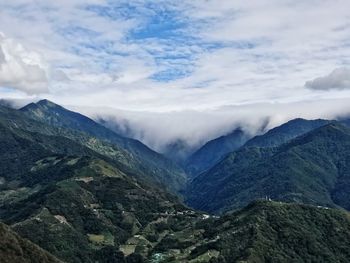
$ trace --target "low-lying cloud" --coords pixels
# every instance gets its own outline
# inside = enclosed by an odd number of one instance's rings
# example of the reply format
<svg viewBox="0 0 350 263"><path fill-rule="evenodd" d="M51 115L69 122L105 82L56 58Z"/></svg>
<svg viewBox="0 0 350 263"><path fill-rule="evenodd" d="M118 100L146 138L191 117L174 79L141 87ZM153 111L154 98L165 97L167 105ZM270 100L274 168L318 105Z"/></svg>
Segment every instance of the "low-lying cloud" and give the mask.
<svg viewBox="0 0 350 263"><path fill-rule="evenodd" d="M350 68L338 68L333 71L328 75L323 77L319 77L311 81L307 81L304 86L309 89L318 90L341 90L350 89Z"/></svg>
<svg viewBox="0 0 350 263"><path fill-rule="evenodd" d="M161 113L153 112L146 112L126 111L104 108L70 107L71 109L79 111L99 121L103 120L104 124L122 134L140 140L155 150L162 152L168 144L181 140L187 143L190 147L194 149L199 147L207 141L229 133L239 127L251 135L255 135L277 126L289 120L296 118L316 119L320 118L329 119L334 119L350 116L350 98L344 99L336 99L305 101L290 103L267 103L240 105L236 106L230 105L221 107L214 110L200 111L188 111L166 112Z"/></svg>

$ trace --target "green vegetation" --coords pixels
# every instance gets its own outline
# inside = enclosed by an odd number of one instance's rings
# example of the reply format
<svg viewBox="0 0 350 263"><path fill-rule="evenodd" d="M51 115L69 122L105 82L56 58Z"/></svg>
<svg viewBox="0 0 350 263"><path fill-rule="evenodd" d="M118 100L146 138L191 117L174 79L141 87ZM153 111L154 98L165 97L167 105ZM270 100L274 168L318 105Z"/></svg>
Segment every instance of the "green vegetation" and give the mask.
<svg viewBox="0 0 350 263"><path fill-rule="evenodd" d="M46 185L41 186L40 190L28 196L3 205L0 214L1 218L19 233L52 253L59 258L69 262L108 262L106 258L100 258L98 252L108 247L113 247L117 252L120 245L125 244L129 239L147 229L148 235L155 232L149 224L160 219L163 215L185 210L185 207L178 203L176 198L157 189L141 184L112 165L103 160L87 157L76 159L66 157L60 160L52 158L41 160L36 164L49 163L37 170L30 176L36 177L38 171L45 170L46 179L40 180L43 185L47 181ZM140 251L140 241L135 244L136 251Z"/></svg>
<svg viewBox="0 0 350 263"><path fill-rule="evenodd" d="M4 224L0 223L0 261L3 263L30 263L34 262L41 263L60 263L61 261L56 258L52 255L31 242L21 237Z"/></svg>
<svg viewBox="0 0 350 263"><path fill-rule="evenodd" d="M212 212L222 212L243 207L255 199L267 197L276 200L305 203L334 207L340 206L346 209L350 208L348 187L350 183L349 173L350 139L350 130L344 126L336 123L332 123L321 127L275 148L259 148L253 147L243 148L231 154L207 172L194 179L188 189L188 204L196 208Z"/></svg>
<svg viewBox="0 0 350 263"><path fill-rule="evenodd" d="M153 251L150 262L252 262L256 263L264 262L348 262L350 255L348 248L350 244L350 220L349 213L344 211L306 205L279 203L281 202L256 201L239 211L217 218L211 218L198 221L195 225L178 232L172 233L165 237Z"/></svg>

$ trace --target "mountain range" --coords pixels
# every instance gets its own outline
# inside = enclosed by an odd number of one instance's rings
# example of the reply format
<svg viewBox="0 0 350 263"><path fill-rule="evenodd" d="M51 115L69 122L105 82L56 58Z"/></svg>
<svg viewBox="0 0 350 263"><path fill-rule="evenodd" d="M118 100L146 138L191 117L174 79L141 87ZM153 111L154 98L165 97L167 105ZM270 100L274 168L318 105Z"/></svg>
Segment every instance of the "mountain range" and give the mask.
<svg viewBox="0 0 350 263"><path fill-rule="evenodd" d="M28 105L18 110L0 106L0 231L0 262L125 262L345 262L349 261L350 227L349 215L350 203L350 129L346 126L349 121L313 120L295 119L253 138L241 129L208 142L183 162L176 162L149 148L138 141L122 136L87 117L46 100Z"/></svg>

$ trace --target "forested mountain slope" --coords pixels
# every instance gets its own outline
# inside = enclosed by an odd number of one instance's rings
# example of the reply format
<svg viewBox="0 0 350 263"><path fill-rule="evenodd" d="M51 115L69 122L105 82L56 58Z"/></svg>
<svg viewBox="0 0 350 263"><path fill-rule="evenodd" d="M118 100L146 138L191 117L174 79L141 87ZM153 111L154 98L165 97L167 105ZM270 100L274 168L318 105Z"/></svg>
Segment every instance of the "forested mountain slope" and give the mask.
<svg viewBox="0 0 350 263"><path fill-rule="evenodd" d="M100 139L84 131L72 129L57 125L58 126L53 126L47 123L33 119L22 112L4 107L0 106L0 122L5 128L10 129L16 133L20 131L23 133L32 133L32 136L51 138L51 141L57 141L57 142L67 139L75 142L71 145L80 145L90 149L94 152L111 159L123 165L133 172L138 178L147 182L164 186L173 191L177 191L183 187L186 181L185 175L183 171L161 156L160 158L166 162L163 166L156 163L151 163L141 158L112 142L108 140ZM155 153L156 157L161 155ZM43 140L45 145L46 139ZM58 147L61 143L57 143ZM69 151L68 147L65 148ZM59 137L59 139L53 139Z"/></svg>
<svg viewBox="0 0 350 263"><path fill-rule="evenodd" d="M202 210L213 212L222 212L242 207L255 199L269 197L275 200L298 202L329 206L340 206L346 209L350 208L349 198L350 172L350 129L338 123L332 123L321 127L286 143L278 147L269 147L265 148L253 147L242 148L230 154L223 160L207 172L195 178L189 186L187 194L189 205Z"/></svg>

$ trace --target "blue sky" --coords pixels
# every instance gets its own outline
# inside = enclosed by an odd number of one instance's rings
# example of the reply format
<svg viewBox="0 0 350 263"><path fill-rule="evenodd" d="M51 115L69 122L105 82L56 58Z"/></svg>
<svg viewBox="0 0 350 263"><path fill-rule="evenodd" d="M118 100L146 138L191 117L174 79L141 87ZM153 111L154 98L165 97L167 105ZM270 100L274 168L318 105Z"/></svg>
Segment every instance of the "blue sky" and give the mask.
<svg viewBox="0 0 350 263"><path fill-rule="evenodd" d="M58 1L36 0L0 0L0 97L27 101L48 98L62 104L83 108L94 107L90 114L102 113L105 108L117 111L140 113L150 112L163 114L174 112L184 112L183 119L178 118L178 122L196 123L187 119L187 111L212 112L233 107L248 108L262 116L274 114L271 110L263 111L258 109L256 105L279 105L274 124L293 117L323 117L329 112L335 115L349 110L339 106L338 100L350 100L350 18L348 14L350 2L346 0L293 1L285 0L254 0L250 1L210 0L158 1L138 0L129 1L117 0L64 0ZM295 111L289 105L312 105L313 109L305 107L303 112ZM231 119L246 118L250 115L232 113ZM185 131L175 129L178 135L187 136ZM229 129L234 121L221 120L228 123L225 129ZM319 107L326 108L327 112L320 114ZM141 135L144 128L139 125Z"/></svg>
<svg viewBox="0 0 350 263"><path fill-rule="evenodd" d="M317 96L340 96L321 92L304 88L307 81L330 74L334 69L347 67L349 63L349 19L345 7L349 5L347 1L249 1L165 1L154 1L140 0L134 1L76 0L59 2L49 1L14 0L10 2L0 1L1 12L0 31L3 35L3 44L10 48L16 45L23 49L22 56L12 57L17 63L26 60L22 65L22 70L33 76L33 66L37 76L24 78L17 83L20 76L13 76L14 81L4 80L2 86L13 87L14 93L23 92L32 96L56 96L65 97L66 93L80 95L82 91L93 98L96 93L103 98L103 93L131 96L127 104L110 102L108 106L136 110L171 110L217 107L221 105L277 101L282 102L299 100L300 96L311 98ZM139 98L137 105L131 103L138 94L144 94L149 89L149 95ZM185 103L178 103L178 97L184 98ZM195 99L190 103L186 102L189 96ZM31 55L35 57L26 68ZM219 93L224 95L211 101ZM211 90L202 92L198 88ZM173 95L174 89L179 93ZM188 95L188 90L194 91Z"/></svg>

